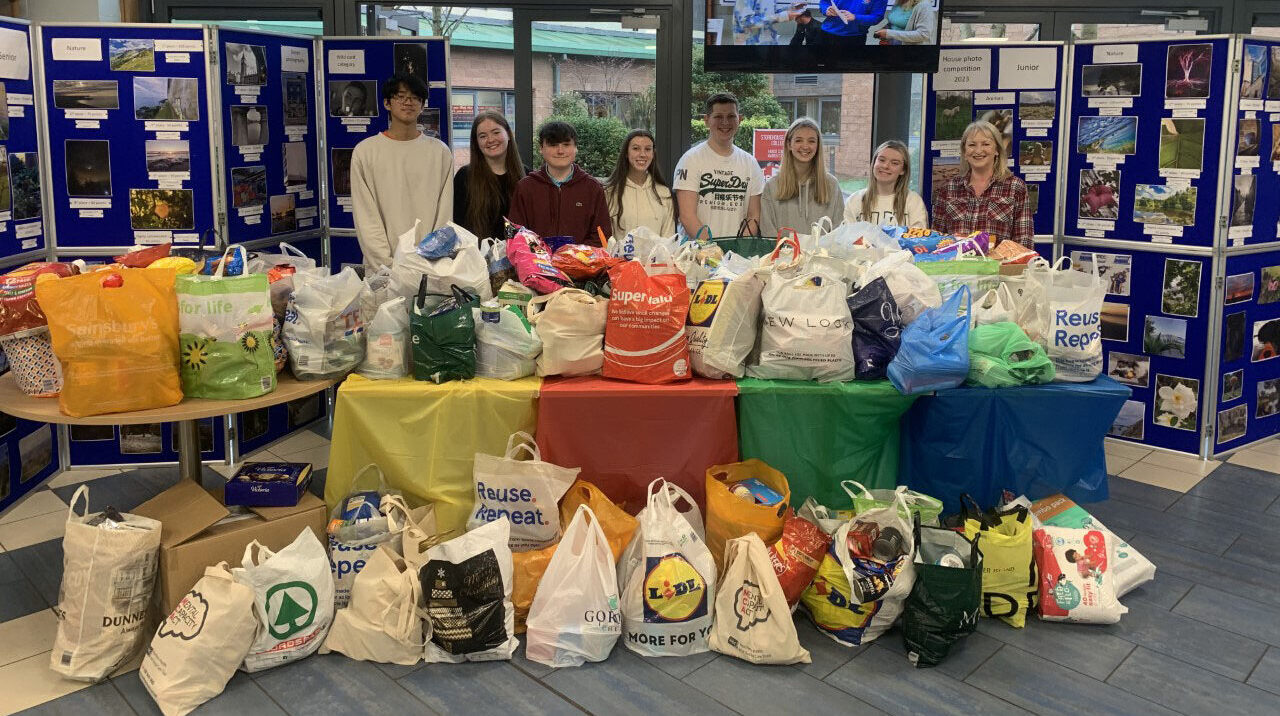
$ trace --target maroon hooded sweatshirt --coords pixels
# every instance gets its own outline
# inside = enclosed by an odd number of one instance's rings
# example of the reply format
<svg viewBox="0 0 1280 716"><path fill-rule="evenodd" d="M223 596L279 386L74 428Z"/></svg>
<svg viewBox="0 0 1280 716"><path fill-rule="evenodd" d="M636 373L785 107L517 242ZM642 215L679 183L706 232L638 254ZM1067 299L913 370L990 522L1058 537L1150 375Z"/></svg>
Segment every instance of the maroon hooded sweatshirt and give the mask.
<svg viewBox="0 0 1280 716"><path fill-rule="evenodd" d="M603 186L575 163L571 178L558 188L547 175L545 168L530 173L518 182L511 203L509 218L512 222L528 228L543 237L572 236L577 242L595 246L601 244L597 228L603 230L605 237L612 236L612 227Z"/></svg>

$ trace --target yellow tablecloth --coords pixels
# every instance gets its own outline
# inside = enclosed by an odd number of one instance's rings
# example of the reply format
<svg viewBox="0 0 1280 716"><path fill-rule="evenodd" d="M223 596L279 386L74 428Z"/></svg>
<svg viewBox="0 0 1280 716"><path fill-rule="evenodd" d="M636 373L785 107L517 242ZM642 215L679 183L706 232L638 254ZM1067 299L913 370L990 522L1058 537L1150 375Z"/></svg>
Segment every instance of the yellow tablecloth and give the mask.
<svg viewBox="0 0 1280 716"><path fill-rule="evenodd" d="M353 374L338 388L324 500L331 511L349 491L352 478L361 467L373 461L381 467L390 487L403 491L411 506L434 501L440 529L463 531L473 499L473 462L476 452L503 455L509 435L517 431L535 432L541 378L532 377L511 381L480 378L437 384L409 379L390 381L369 380Z"/></svg>

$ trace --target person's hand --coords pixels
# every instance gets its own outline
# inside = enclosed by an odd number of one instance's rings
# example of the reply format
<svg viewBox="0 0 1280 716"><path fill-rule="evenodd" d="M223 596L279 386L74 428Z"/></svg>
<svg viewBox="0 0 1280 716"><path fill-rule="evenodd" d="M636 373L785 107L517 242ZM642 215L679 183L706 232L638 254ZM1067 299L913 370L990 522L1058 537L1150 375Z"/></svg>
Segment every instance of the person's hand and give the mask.
<svg viewBox="0 0 1280 716"><path fill-rule="evenodd" d="M839 10L839 15L842 20L847 23L854 21L856 16L851 12L844 10Z"/></svg>
<svg viewBox="0 0 1280 716"><path fill-rule="evenodd" d="M875 37L879 39L885 39L887 36L887 30L881 29L882 30L877 30L874 34Z"/></svg>
<svg viewBox="0 0 1280 716"><path fill-rule="evenodd" d="M826 16L835 17L839 16L840 11L833 5L829 5L826 10L825 13Z"/></svg>

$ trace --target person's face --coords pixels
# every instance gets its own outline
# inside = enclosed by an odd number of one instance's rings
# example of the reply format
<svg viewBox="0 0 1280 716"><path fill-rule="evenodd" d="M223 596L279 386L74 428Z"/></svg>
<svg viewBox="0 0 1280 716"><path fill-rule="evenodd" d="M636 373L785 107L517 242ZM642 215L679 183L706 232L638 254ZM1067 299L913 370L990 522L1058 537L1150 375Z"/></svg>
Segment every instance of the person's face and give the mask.
<svg viewBox="0 0 1280 716"><path fill-rule="evenodd" d="M720 103L712 106L712 111L705 118L709 132L709 136L721 144L727 144L731 143L740 123L741 118L737 111L737 106L732 103Z"/></svg>
<svg viewBox="0 0 1280 716"><path fill-rule="evenodd" d="M998 152L998 146L987 133L979 131L974 133L965 144L963 149L965 158L972 170L980 170L993 169Z"/></svg>
<svg viewBox="0 0 1280 716"><path fill-rule="evenodd" d="M814 159L818 150L819 137L816 131L808 127L801 127L794 131L788 147L794 160L806 164Z"/></svg>
<svg viewBox="0 0 1280 716"><path fill-rule="evenodd" d="M388 110L393 118L403 123L416 123L423 106L422 100L406 89L402 85L401 89L389 100L384 100L384 105Z"/></svg>
<svg viewBox="0 0 1280 716"><path fill-rule="evenodd" d="M627 156L630 167L636 171L647 172L653 160L654 148L652 140L643 136L637 136L628 144Z"/></svg>
<svg viewBox="0 0 1280 716"><path fill-rule="evenodd" d="M550 168L561 171L569 168L575 160L577 151L576 142L572 140L558 143L543 143L541 149L544 160Z"/></svg>
<svg viewBox="0 0 1280 716"><path fill-rule="evenodd" d="M900 151L890 148L884 148L874 158L872 170L876 180L880 182L896 182L898 178L906 172L906 162Z"/></svg>
<svg viewBox="0 0 1280 716"><path fill-rule="evenodd" d="M364 95L361 89L355 86L348 85L343 92L341 105L348 115L363 113L364 109Z"/></svg>
<svg viewBox="0 0 1280 716"><path fill-rule="evenodd" d="M502 126L492 120L486 119L479 124L476 131L477 144L485 158L500 158L506 153L510 137Z"/></svg>

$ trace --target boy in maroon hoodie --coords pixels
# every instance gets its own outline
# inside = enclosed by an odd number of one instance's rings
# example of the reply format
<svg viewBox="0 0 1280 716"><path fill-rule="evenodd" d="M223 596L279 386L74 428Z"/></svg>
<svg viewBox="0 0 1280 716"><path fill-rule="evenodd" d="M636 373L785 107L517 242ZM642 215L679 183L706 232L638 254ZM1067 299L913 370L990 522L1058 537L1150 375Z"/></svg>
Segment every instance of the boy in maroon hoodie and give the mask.
<svg viewBox="0 0 1280 716"><path fill-rule="evenodd" d="M574 163L577 153L576 132L572 126L563 122L548 122L538 130L538 140L544 163L543 168L530 173L518 182L511 203L509 219L543 237L570 236L578 243L601 245L598 227L607 238L613 234L604 191L600 183Z"/></svg>

